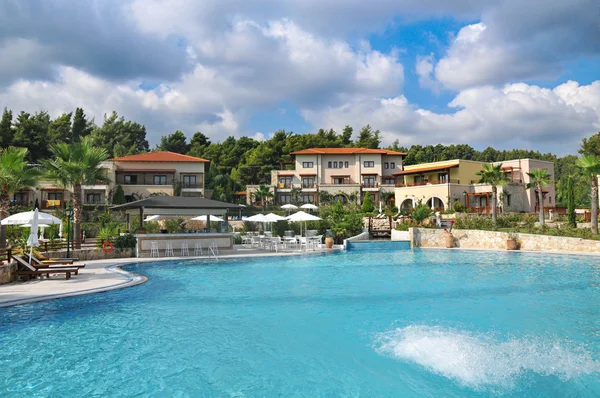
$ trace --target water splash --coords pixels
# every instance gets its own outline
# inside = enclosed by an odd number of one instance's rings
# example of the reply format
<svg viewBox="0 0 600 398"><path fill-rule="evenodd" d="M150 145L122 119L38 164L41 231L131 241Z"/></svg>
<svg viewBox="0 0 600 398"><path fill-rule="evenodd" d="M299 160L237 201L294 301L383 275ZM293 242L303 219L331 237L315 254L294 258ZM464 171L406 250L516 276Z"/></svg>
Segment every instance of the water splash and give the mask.
<svg viewBox="0 0 600 398"><path fill-rule="evenodd" d="M435 373L456 381L462 385L477 389L491 387L512 388L519 377L526 372L533 372L545 376L553 375L565 380L592 373L600 373L600 362L593 359L583 347L565 342L547 341L536 338L513 339L506 341L497 341L490 335L476 335L465 331L421 325L413 325L378 334L375 339L375 349L378 353L402 360L416 363Z"/></svg>

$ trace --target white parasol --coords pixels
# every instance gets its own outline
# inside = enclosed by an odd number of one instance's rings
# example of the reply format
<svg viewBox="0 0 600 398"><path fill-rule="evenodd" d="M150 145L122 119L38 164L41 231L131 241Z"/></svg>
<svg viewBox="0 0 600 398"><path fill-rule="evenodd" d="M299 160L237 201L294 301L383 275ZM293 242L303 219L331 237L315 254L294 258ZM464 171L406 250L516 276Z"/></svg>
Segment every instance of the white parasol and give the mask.
<svg viewBox="0 0 600 398"><path fill-rule="evenodd" d="M202 216L198 216L191 219L188 221L202 221L206 222L207 220L207 216L205 215L200 215ZM216 216L210 216L210 221L213 222L224 222L225 220Z"/></svg>
<svg viewBox="0 0 600 398"><path fill-rule="evenodd" d="M38 230L38 223L39 213L37 207L33 212L33 218L30 222L31 227L30 228L30 233L26 244L30 246L29 264L31 264L33 252L33 247L39 245L38 234L37 236Z"/></svg>
<svg viewBox="0 0 600 398"><path fill-rule="evenodd" d="M308 213L301 211L297 212L287 218L288 221L293 222L301 222L300 226L301 232L300 230L300 235L302 235L302 222L313 221L318 221L323 219L321 218Z"/></svg>

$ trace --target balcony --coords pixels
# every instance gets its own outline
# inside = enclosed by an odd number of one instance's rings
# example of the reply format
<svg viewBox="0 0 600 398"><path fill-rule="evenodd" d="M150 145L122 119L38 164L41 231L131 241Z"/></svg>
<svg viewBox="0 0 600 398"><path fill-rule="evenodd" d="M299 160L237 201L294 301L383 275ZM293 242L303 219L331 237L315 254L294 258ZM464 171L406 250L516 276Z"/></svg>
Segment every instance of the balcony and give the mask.
<svg viewBox="0 0 600 398"><path fill-rule="evenodd" d="M418 186L439 185L451 183L454 184L460 184L460 180L430 180L428 181L411 182L407 183L396 183L395 187L414 187Z"/></svg>
<svg viewBox="0 0 600 398"><path fill-rule="evenodd" d="M280 189L291 189L293 188L293 184L290 182L291 183L284 182L280 182L277 184L277 188Z"/></svg>
<svg viewBox="0 0 600 398"><path fill-rule="evenodd" d="M186 182L182 183L182 188L185 189L200 189L204 188L203 183L184 183Z"/></svg>
<svg viewBox="0 0 600 398"><path fill-rule="evenodd" d="M65 204L63 200L42 200L40 204L41 206L41 210L56 210L63 209L65 208Z"/></svg>

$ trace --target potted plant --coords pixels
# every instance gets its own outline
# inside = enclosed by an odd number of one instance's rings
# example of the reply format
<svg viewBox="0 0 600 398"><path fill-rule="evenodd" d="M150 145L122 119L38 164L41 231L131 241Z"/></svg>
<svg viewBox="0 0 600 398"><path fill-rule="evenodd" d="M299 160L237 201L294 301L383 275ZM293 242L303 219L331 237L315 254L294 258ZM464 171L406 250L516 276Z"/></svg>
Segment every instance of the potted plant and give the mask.
<svg viewBox="0 0 600 398"><path fill-rule="evenodd" d="M445 240L446 248L453 248L454 246L454 237L451 232L454 224L454 220L453 219L450 223L450 228L449 230L445 228L444 227L445 235Z"/></svg>
<svg viewBox="0 0 600 398"><path fill-rule="evenodd" d="M518 248L518 240L517 242L518 237L517 233L512 231L508 233L507 240L507 250L517 250Z"/></svg>
<svg viewBox="0 0 600 398"><path fill-rule="evenodd" d="M325 239L325 244L327 249L332 249L334 242L334 241L333 237L328 234Z"/></svg>

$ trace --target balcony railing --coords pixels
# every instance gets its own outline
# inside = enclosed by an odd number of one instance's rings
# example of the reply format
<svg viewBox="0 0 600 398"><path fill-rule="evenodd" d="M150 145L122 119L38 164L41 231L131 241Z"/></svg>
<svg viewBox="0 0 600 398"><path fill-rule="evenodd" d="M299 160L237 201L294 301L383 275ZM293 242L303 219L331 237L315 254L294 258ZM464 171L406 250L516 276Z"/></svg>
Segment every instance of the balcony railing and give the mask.
<svg viewBox="0 0 600 398"><path fill-rule="evenodd" d="M312 189L316 188L316 184L304 184L304 182L301 186L301 188L306 189Z"/></svg>
<svg viewBox="0 0 600 398"><path fill-rule="evenodd" d="M492 206L469 206L467 208L470 213L481 214L491 214L492 210ZM502 208L500 207L496 207L496 214L500 214L502 212Z"/></svg>
<svg viewBox="0 0 600 398"><path fill-rule="evenodd" d="M41 209L44 210L48 210L63 209L65 208L64 203L64 201L60 200L42 200L41 203Z"/></svg>
<svg viewBox="0 0 600 398"><path fill-rule="evenodd" d="M407 187L420 186L435 185L448 184L446 183L460 184L460 180L431 180L427 181L421 181L417 182L401 183L403 182L396 183L396 187Z"/></svg>
<svg viewBox="0 0 600 398"><path fill-rule="evenodd" d="M184 183L186 182L182 183L182 188L186 189L187 188L191 189L194 188L196 189L203 188L203 184L201 183Z"/></svg>
<svg viewBox="0 0 600 398"><path fill-rule="evenodd" d="M293 184L291 183L286 183L280 182L277 187L280 189L291 189L293 188Z"/></svg>
<svg viewBox="0 0 600 398"><path fill-rule="evenodd" d="M362 185L363 188L377 188L379 187L379 183L377 182L371 183L367 183L363 182Z"/></svg>

